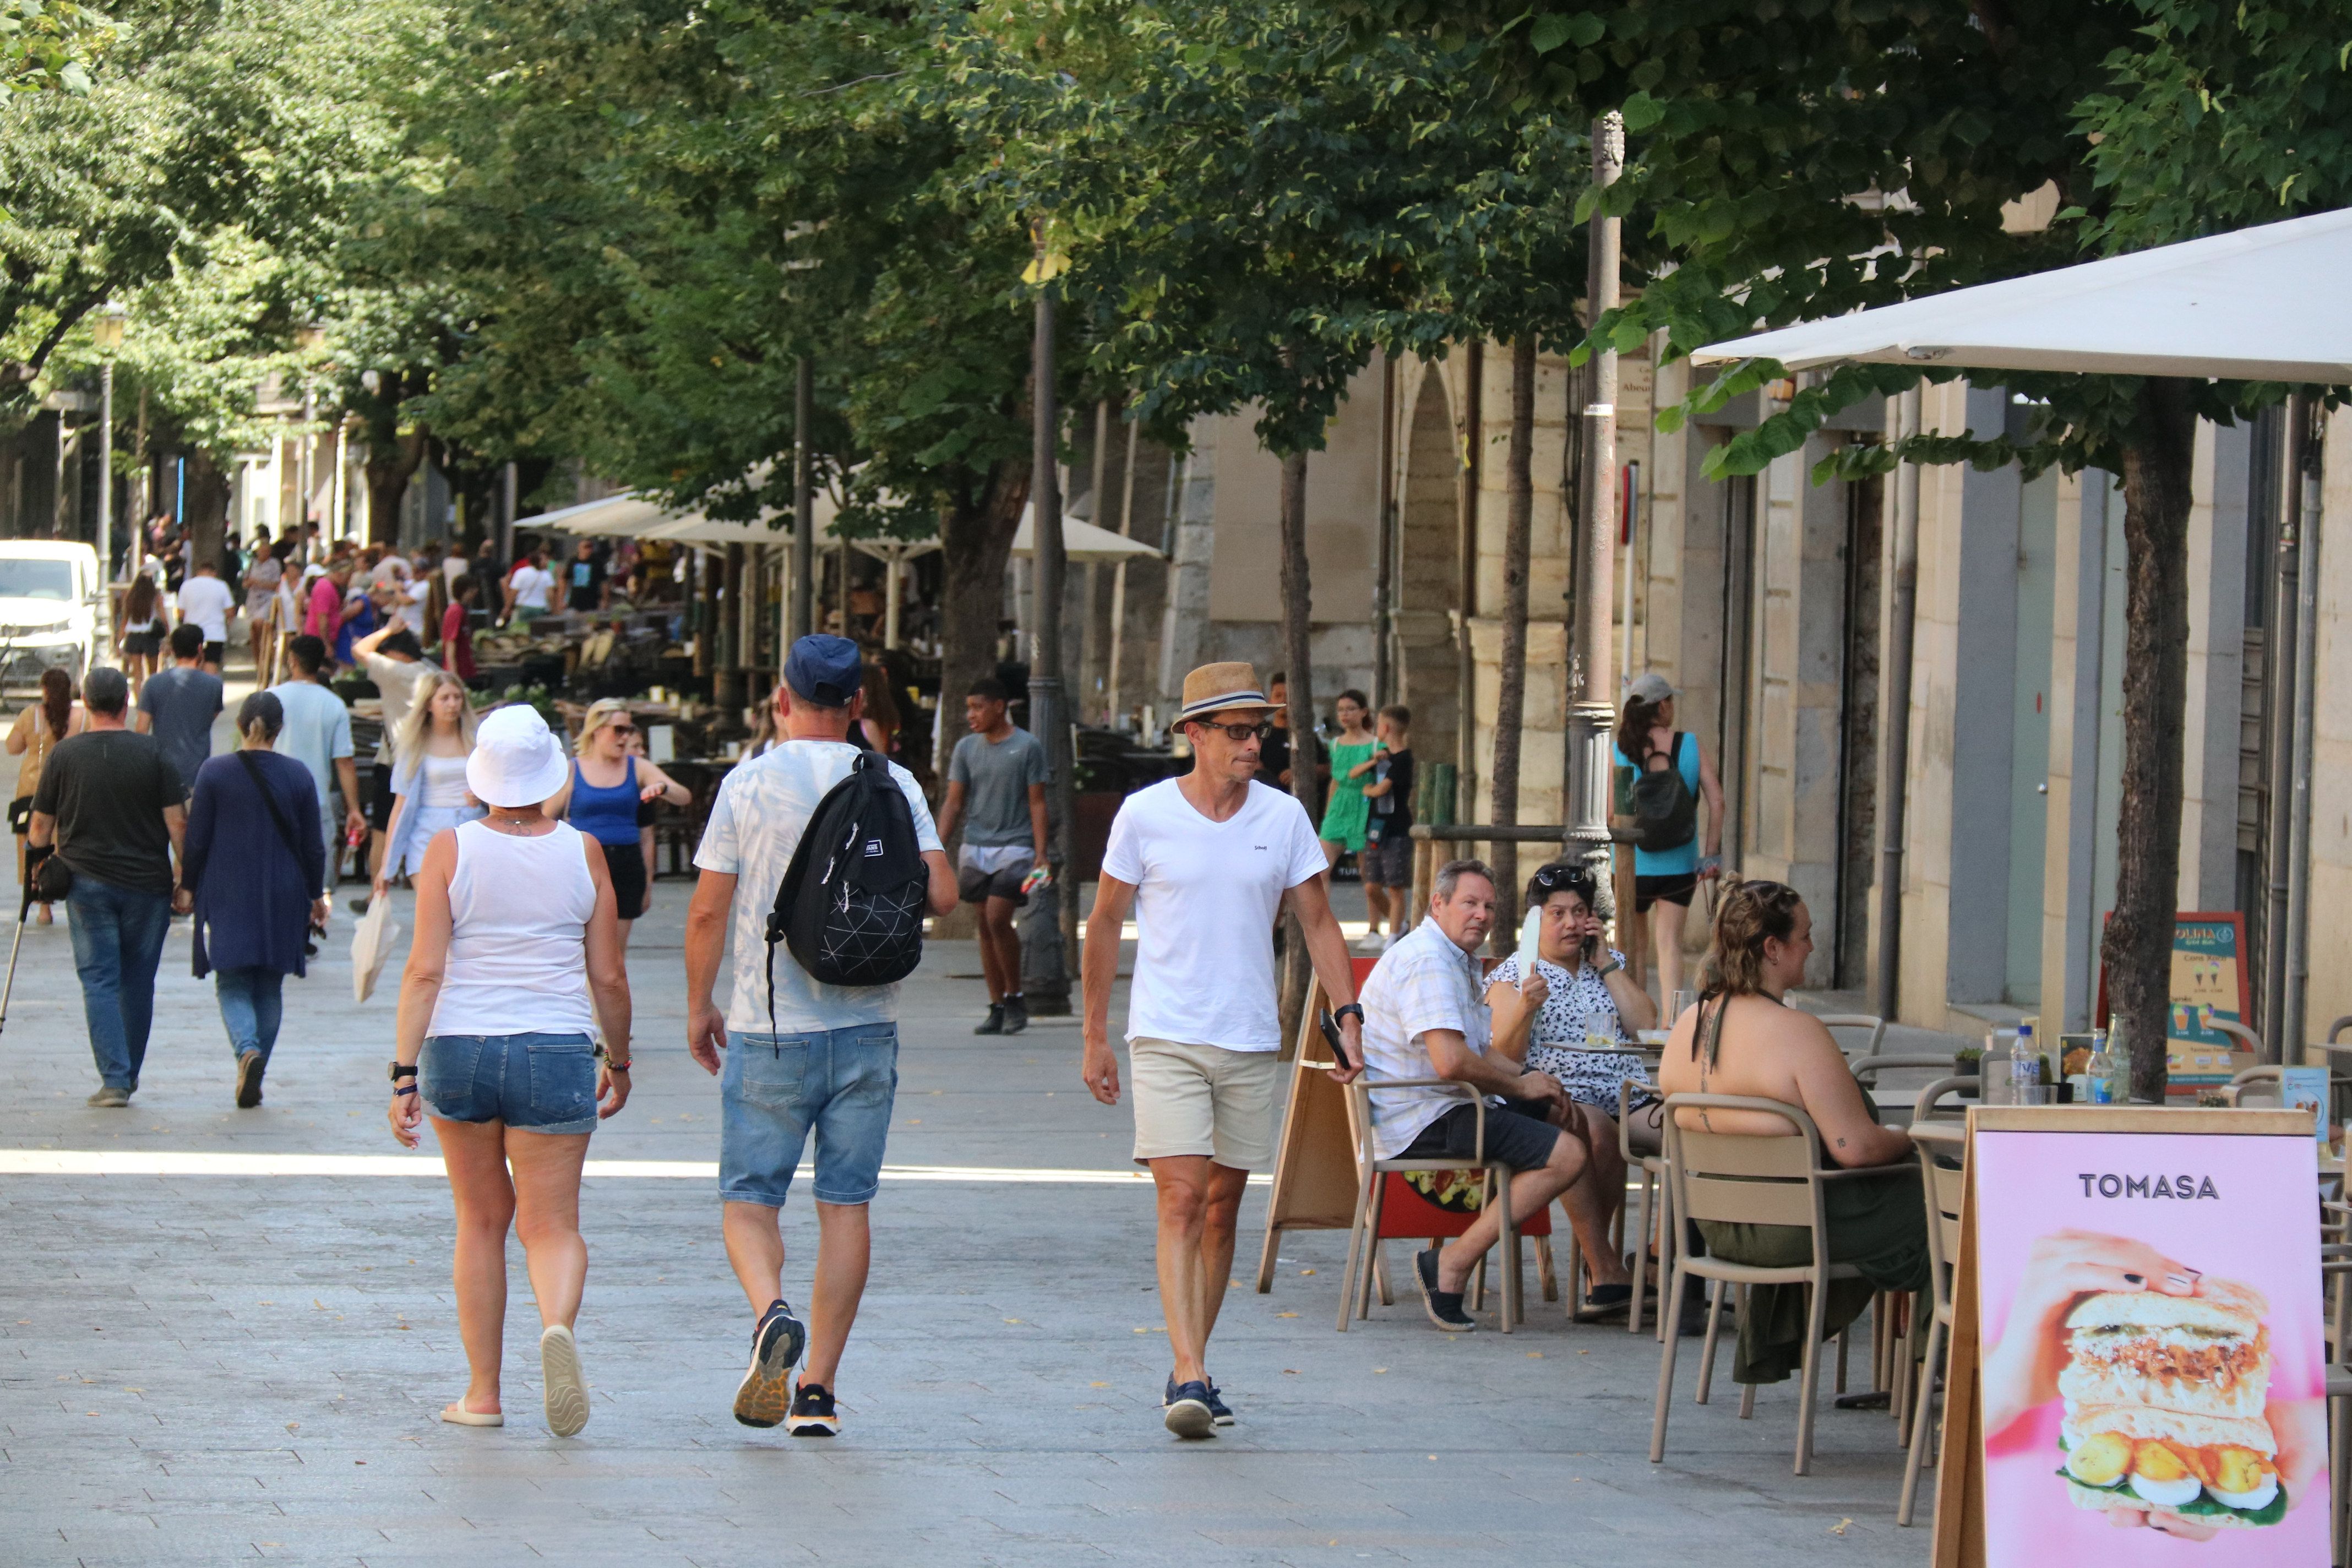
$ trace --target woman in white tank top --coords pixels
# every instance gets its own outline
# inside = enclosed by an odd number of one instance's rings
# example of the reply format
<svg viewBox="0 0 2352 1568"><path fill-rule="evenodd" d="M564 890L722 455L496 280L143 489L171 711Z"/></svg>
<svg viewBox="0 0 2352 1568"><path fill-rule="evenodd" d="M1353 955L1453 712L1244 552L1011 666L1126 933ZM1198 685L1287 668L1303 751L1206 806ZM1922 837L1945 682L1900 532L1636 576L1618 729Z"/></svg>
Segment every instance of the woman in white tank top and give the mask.
<svg viewBox="0 0 2352 1568"><path fill-rule="evenodd" d="M625 1105L629 1090L631 1007L614 894L599 847L541 809L569 775L562 748L534 710L518 704L486 716L465 763L467 784L489 815L435 833L415 876L416 931L401 987L390 1119L395 1139L413 1149L422 1117L431 1115L451 1185L457 1220L454 1271L459 1324L471 1371L467 1395L442 1411L443 1420L467 1426L502 1426L499 1384L508 1228L519 1231L543 1325L541 1343L547 1420L559 1436L583 1429L590 1411L573 1331L588 1263L577 1220L580 1177L592 1130ZM594 1036L602 1029L604 1063L596 1063Z"/></svg>

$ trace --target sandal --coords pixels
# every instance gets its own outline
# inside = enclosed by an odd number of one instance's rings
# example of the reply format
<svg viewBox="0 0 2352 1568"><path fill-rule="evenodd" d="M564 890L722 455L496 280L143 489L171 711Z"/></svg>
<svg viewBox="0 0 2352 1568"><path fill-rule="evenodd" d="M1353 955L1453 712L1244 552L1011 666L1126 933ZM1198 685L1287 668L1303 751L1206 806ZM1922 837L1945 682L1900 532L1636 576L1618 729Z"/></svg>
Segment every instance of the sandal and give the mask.
<svg viewBox="0 0 2352 1568"><path fill-rule="evenodd" d="M503 1413L477 1413L465 1408L462 1399L444 1407L439 1414L439 1419L446 1423L476 1427L498 1427L503 1426Z"/></svg>

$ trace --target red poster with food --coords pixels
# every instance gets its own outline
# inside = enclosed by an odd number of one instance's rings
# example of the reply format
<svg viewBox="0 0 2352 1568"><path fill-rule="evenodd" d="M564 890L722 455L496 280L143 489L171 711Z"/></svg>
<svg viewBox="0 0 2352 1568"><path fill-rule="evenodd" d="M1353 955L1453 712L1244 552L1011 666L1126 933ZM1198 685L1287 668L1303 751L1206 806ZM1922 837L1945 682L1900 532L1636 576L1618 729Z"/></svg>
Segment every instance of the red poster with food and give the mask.
<svg viewBox="0 0 2352 1568"><path fill-rule="evenodd" d="M2059 1563L2325 1565L2331 1560L2315 1151L2309 1138L2249 1135L1979 1131L1974 1142L1987 1568Z"/></svg>

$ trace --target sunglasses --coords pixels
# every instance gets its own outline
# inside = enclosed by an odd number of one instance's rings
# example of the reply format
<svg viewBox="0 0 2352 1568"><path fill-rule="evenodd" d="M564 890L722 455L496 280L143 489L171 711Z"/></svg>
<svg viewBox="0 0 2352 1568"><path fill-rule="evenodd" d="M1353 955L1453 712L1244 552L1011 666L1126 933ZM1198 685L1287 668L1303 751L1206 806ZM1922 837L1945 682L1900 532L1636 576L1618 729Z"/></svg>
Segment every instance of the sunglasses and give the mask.
<svg viewBox="0 0 2352 1568"><path fill-rule="evenodd" d="M638 733L637 728L634 723L625 722L612 722L605 727L613 732L625 736Z"/></svg>
<svg viewBox="0 0 2352 1568"><path fill-rule="evenodd" d="M1234 743L1244 743L1253 739L1262 742L1272 733L1273 726L1268 721L1255 723L1213 723L1206 721L1196 720L1190 721L1204 730L1220 731Z"/></svg>
<svg viewBox="0 0 2352 1568"><path fill-rule="evenodd" d="M1581 868L1546 868L1538 871L1531 879L1532 884L1547 892L1568 890L1589 893L1594 885L1591 873Z"/></svg>

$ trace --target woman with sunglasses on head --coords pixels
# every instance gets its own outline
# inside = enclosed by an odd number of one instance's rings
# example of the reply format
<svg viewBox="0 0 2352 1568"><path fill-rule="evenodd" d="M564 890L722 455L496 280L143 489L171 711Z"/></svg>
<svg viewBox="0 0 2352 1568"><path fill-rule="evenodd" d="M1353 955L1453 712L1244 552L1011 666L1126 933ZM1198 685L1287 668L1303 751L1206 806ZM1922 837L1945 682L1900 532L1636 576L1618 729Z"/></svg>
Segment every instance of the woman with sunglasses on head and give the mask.
<svg viewBox="0 0 2352 1568"><path fill-rule="evenodd" d="M648 889L647 867L642 851L640 804L660 800L680 806L691 801L691 794L648 760L632 753L630 744L639 732L625 700L606 698L592 705L584 716L575 755L562 790L547 804L547 815L564 819L602 846L614 891L624 948L635 920L645 912Z"/></svg>
<svg viewBox="0 0 2352 1568"><path fill-rule="evenodd" d="M1823 1337L1832 1338L1864 1310L1875 1290L1922 1291L1930 1282L1920 1175L1907 1132L1878 1124L1875 1109L1824 1026L1811 1014L1783 1005L1786 992L1801 984L1812 946L1811 913L1795 889L1776 881L1748 880L1727 887L1718 909L1699 1003L1676 1021L1659 1068L1660 1089L1668 1095L1694 1093L1761 1098L1801 1108L1818 1129L1822 1152L1838 1168L1877 1170L1874 1179L1827 1183L1824 1211L1829 1261L1855 1264L1863 1278L1833 1280L1825 1295ZM1734 1376L1741 1383L1782 1382L1801 1363L1807 1310L1803 1286L1757 1286L1741 1315ZM1710 1255L1759 1267L1797 1267L1812 1262L1811 1237L1805 1227L1699 1220L1697 1224ZM1759 1111L1684 1108L1676 1112L1682 1130L1735 1136L1786 1136L1791 1125L1780 1117Z"/></svg>
<svg viewBox="0 0 2352 1568"><path fill-rule="evenodd" d="M1630 1301L1633 1288L1622 1259L1609 1240L1610 1226L1626 1194L1615 1119L1621 1083L1627 1078L1648 1079L1641 1059L1584 1048L1592 1035L1620 1042L1655 1024L1656 1005L1624 973L1622 954L1605 946L1590 870L1571 862L1552 862L1537 870L1527 887L1527 903L1542 916L1535 969L1546 993L1528 1030L1515 1042L1498 1027L1496 1043L1508 1054L1517 1043L1526 1068L1551 1075L1568 1091L1568 1102L1554 1109L1553 1121L1563 1127L1572 1111L1589 1140L1596 1179L1571 1186L1560 1201L1574 1227L1591 1275L1586 1305L1607 1308ZM1655 1106L1637 1111L1633 1141L1637 1152L1654 1152L1659 1145ZM1493 973L1489 991L1523 982L1516 952Z"/></svg>

